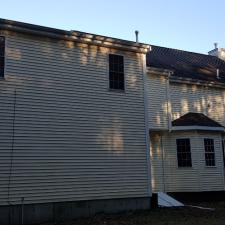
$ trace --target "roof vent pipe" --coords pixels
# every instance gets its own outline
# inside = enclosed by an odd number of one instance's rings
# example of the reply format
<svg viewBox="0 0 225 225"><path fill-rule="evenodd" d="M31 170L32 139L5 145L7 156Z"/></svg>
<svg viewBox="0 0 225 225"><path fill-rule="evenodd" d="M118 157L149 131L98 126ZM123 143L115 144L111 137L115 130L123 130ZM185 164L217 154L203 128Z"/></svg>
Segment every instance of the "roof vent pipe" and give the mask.
<svg viewBox="0 0 225 225"><path fill-rule="evenodd" d="M140 43L139 42L138 38L139 32L138 30L135 30L136 39L136 43Z"/></svg>
<svg viewBox="0 0 225 225"><path fill-rule="evenodd" d="M215 50L216 49L218 48L218 43L214 43Z"/></svg>
<svg viewBox="0 0 225 225"><path fill-rule="evenodd" d="M218 68L216 71L217 80L218 79L220 79L220 72Z"/></svg>

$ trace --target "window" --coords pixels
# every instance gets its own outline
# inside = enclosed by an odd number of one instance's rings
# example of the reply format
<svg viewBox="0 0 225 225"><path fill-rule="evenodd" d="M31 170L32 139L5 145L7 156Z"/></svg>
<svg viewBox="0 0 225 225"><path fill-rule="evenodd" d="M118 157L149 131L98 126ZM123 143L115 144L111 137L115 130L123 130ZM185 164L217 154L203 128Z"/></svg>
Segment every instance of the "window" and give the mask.
<svg viewBox="0 0 225 225"><path fill-rule="evenodd" d="M190 143L190 139L178 139L176 140L177 148L177 155L178 163L178 167L192 167L191 150Z"/></svg>
<svg viewBox="0 0 225 225"><path fill-rule="evenodd" d="M0 77L4 77L4 69L5 53L5 38L1 36L0 37Z"/></svg>
<svg viewBox="0 0 225 225"><path fill-rule="evenodd" d="M123 56L111 54L109 54L109 88L112 89L124 90L124 60Z"/></svg>
<svg viewBox="0 0 225 225"><path fill-rule="evenodd" d="M214 144L214 140L212 139L204 139L205 154L205 158L206 166L215 166L215 159Z"/></svg>

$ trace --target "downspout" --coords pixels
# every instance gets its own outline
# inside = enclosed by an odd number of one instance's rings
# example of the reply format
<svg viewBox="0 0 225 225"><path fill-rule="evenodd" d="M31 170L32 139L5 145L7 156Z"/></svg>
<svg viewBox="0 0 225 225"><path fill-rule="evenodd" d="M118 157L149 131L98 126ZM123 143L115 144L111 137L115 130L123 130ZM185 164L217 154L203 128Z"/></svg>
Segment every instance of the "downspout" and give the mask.
<svg viewBox="0 0 225 225"><path fill-rule="evenodd" d="M15 130L15 122L16 114L17 92L15 88L13 96L14 97L13 100L13 111L12 128L12 138L11 143L10 160L9 177L8 176L7 198L8 204L11 205L10 198L10 191L11 181L13 166L14 149Z"/></svg>
<svg viewBox="0 0 225 225"><path fill-rule="evenodd" d="M225 189L225 154L224 147L225 149L224 142L224 138L222 132L221 134L221 140L222 154L223 161L222 165L223 163L222 167L223 181L224 191Z"/></svg>
<svg viewBox="0 0 225 225"><path fill-rule="evenodd" d="M169 74L167 78L166 87L166 95L167 107L167 111L168 125L168 129L170 133L172 129L172 108L171 101L170 86L170 77L172 73L173 72L169 72Z"/></svg>
<svg viewBox="0 0 225 225"><path fill-rule="evenodd" d="M152 195L151 177L151 170L150 153L150 143L149 132L148 115L148 106L147 91L146 78L147 74L146 69L146 54L142 54L143 73L143 80L144 98L144 108L145 126L145 132L146 150L146 154L147 172L147 189L148 197L151 197Z"/></svg>
<svg viewBox="0 0 225 225"><path fill-rule="evenodd" d="M167 110L168 127L169 134L171 132L172 128L172 109L171 102L170 85L170 77L172 73L173 72L169 72L166 82L166 94ZM162 163L163 187L163 192L166 192L165 179L165 164L164 166L165 158L165 152L163 142L163 134L161 134L160 138L162 157Z"/></svg>
<svg viewBox="0 0 225 225"><path fill-rule="evenodd" d="M163 177L163 192L165 193L166 192L165 179L165 173L164 158L165 154L164 150L163 139L163 135L164 134L160 135L160 142L162 154L162 171L163 175L162 173Z"/></svg>

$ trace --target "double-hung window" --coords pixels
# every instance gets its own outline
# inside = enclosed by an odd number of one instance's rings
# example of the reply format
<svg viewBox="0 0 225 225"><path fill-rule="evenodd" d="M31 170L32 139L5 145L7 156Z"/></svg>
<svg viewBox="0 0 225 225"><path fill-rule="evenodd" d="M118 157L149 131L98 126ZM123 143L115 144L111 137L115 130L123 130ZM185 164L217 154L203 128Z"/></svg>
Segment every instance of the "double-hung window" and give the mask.
<svg viewBox="0 0 225 225"><path fill-rule="evenodd" d="M215 166L215 157L214 144L214 140L212 139L207 138L205 139L204 140L205 156L205 160L206 166Z"/></svg>
<svg viewBox="0 0 225 225"><path fill-rule="evenodd" d="M190 141L191 140L186 138L184 139L178 139L176 140L177 148L177 153L178 167L192 167L191 150Z"/></svg>
<svg viewBox="0 0 225 225"><path fill-rule="evenodd" d="M125 89L124 74L124 57L120 55L110 54L109 55L109 87L110 89L123 90Z"/></svg>

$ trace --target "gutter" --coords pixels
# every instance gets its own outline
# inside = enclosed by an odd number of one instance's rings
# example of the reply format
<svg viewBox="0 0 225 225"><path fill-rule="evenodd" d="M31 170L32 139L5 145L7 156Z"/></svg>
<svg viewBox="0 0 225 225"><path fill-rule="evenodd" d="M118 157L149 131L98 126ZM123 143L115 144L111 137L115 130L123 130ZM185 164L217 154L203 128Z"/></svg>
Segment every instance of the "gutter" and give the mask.
<svg viewBox="0 0 225 225"><path fill-rule="evenodd" d="M197 130L208 131L212 131L225 132L225 128L223 127L218 127L202 126L198 126L194 125L192 126L172 126L171 131L184 131Z"/></svg>
<svg viewBox="0 0 225 225"><path fill-rule="evenodd" d="M148 100L146 80L147 73L146 68L146 55L142 55L143 71L143 80L144 98L144 108L145 126L145 132L146 150L146 155L147 173L147 192L149 197L153 196L152 195L151 177L151 168L150 151L150 146L149 127L148 110Z"/></svg>
<svg viewBox="0 0 225 225"><path fill-rule="evenodd" d="M164 68L151 67L147 67L147 73L158 75L159 75L163 76L162 75L167 77L170 75L168 74L173 74L173 71L172 70L162 69Z"/></svg>
<svg viewBox="0 0 225 225"><path fill-rule="evenodd" d="M171 74L170 78L170 82L173 83L190 84L197 85L201 86L214 87L225 89L225 83L202 80L190 78L180 77L176 76L172 76L172 75L174 72L173 70L169 70L155 67L147 67L147 73L150 73L156 75L161 75L168 76L169 72Z"/></svg>
<svg viewBox="0 0 225 225"><path fill-rule="evenodd" d="M69 31L57 29L41 26L25 23L14 21L2 19L0 19L0 30L5 30L10 31L37 36L47 37L48 38L72 41L79 43L91 44L104 47L109 47L118 49L146 54L150 47L150 45L129 41L98 35L92 34L76 31Z"/></svg>
<svg viewBox="0 0 225 225"><path fill-rule="evenodd" d="M218 83L206 81L195 79L188 78L176 77L174 76L170 78L170 82L173 83L189 84L194 85L204 86L209 87L213 87L225 89L225 84L223 83Z"/></svg>

